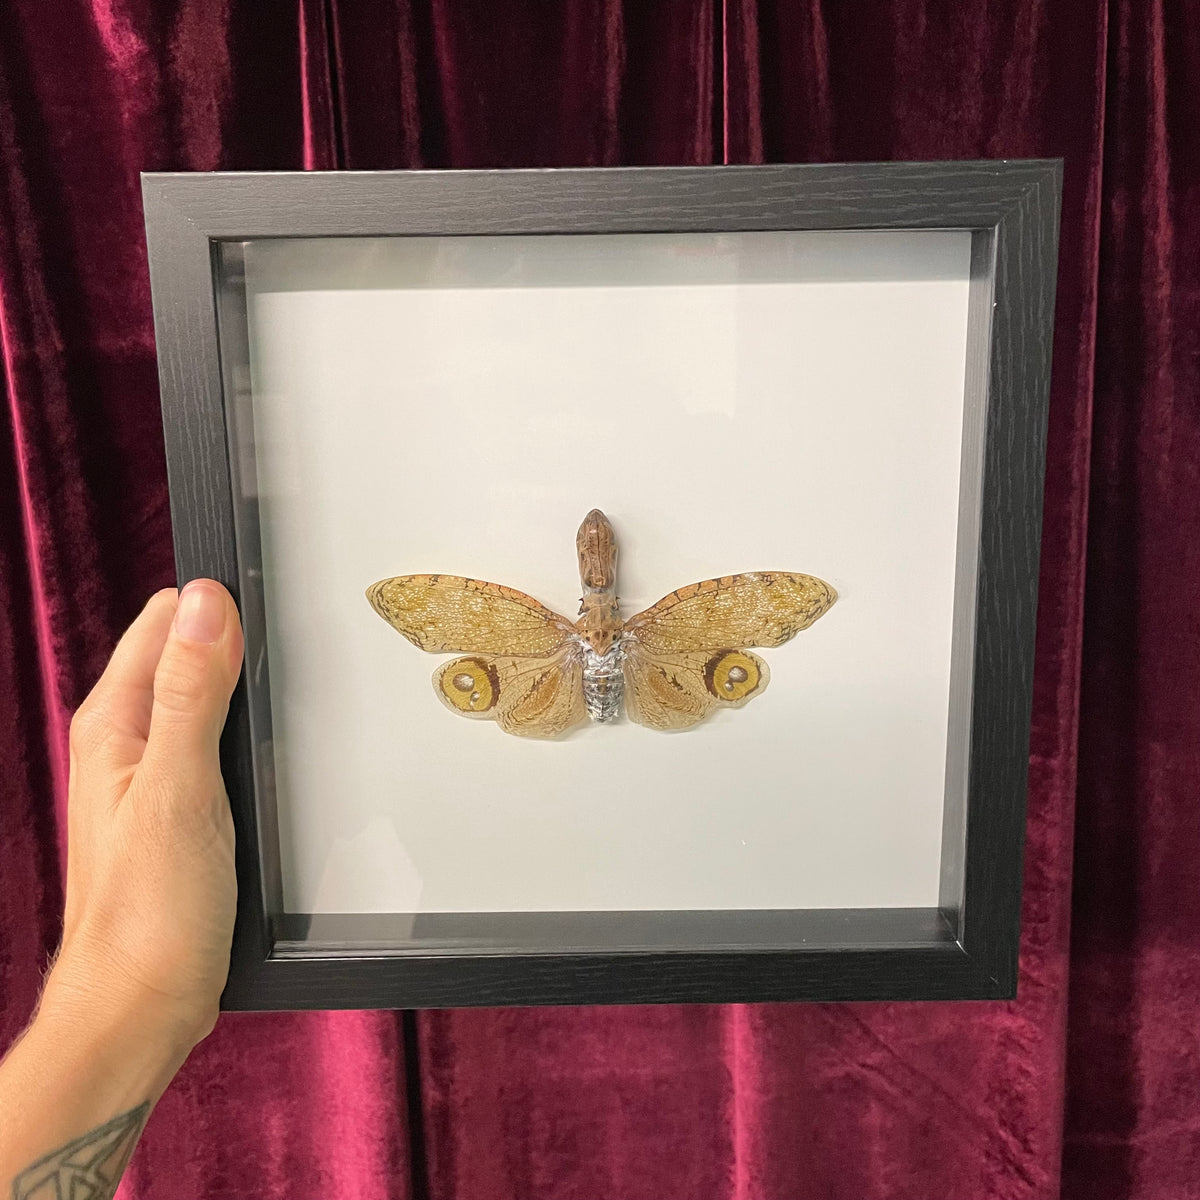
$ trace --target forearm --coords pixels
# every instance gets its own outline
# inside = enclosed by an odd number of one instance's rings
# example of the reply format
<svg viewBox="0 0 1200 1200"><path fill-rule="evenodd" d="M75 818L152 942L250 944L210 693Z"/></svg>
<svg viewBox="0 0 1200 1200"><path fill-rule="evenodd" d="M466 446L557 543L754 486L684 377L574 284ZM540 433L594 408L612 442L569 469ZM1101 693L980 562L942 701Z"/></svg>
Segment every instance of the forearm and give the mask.
<svg viewBox="0 0 1200 1200"><path fill-rule="evenodd" d="M0 1064L0 1196L23 1200L84 1195L106 1200L113 1194L150 1111L190 1050L190 1041L163 1020L154 1003L92 997L53 972L33 1023ZM88 1181L92 1187L73 1190L71 1180Z"/></svg>

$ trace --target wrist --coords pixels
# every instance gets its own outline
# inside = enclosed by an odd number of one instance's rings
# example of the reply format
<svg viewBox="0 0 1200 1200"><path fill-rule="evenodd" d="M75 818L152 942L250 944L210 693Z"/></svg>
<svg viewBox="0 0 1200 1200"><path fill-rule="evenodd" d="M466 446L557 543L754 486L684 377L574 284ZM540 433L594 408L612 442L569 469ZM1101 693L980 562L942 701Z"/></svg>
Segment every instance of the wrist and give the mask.
<svg viewBox="0 0 1200 1200"><path fill-rule="evenodd" d="M125 979L119 985L109 983L64 949L48 975L31 1032L36 1032L65 1049L79 1048L119 1064L119 1073L157 1097L187 1057L194 1045L207 1033L191 1015L180 1013L171 1000Z"/></svg>
<svg viewBox="0 0 1200 1200"><path fill-rule="evenodd" d="M147 1117L188 1053L188 1040L179 1038L175 1022L163 1022L155 1007L140 1008L124 1001L103 1003L86 994L56 967L48 981L33 1021L0 1063L0 1112L4 1117L0 1140L0 1181L12 1179L13 1195L42 1195L47 1185L61 1189L67 1175L78 1180L82 1162L96 1169L87 1176L93 1187L110 1184L103 1194L110 1197ZM87 1152L95 1157L67 1158ZM39 1169L41 1182L30 1182Z"/></svg>

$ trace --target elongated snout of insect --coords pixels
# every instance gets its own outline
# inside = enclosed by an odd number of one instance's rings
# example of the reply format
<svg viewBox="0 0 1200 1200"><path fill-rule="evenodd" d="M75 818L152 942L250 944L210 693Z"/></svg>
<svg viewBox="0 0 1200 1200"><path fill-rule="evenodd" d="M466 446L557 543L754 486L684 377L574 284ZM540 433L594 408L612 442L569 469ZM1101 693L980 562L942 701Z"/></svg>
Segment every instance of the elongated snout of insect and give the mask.
<svg viewBox="0 0 1200 1200"><path fill-rule="evenodd" d="M581 581L585 592L609 592L614 590L616 585L617 550L614 530L605 515L598 509L592 509L584 519L577 534L577 544Z"/></svg>

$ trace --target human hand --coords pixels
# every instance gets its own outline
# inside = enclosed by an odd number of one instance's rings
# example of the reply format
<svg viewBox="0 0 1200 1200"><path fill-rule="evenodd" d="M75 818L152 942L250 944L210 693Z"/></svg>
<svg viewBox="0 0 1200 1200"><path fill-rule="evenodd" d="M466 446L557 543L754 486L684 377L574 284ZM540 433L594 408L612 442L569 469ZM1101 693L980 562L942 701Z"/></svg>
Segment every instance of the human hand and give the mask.
<svg viewBox="0 0 1200 1200"><path fill-rule="evenodd" d="M219 764L219 738L242 661L243 641L237 610L227 590L209 579L155 594L121 640L101 678L80 707L71 724L67 878L62 947L45 988L43 1003L81 1015L137 1013L140 1021L158 1021L184 1054L213 1028L227 972L236 901L233 826Z"/></svg>

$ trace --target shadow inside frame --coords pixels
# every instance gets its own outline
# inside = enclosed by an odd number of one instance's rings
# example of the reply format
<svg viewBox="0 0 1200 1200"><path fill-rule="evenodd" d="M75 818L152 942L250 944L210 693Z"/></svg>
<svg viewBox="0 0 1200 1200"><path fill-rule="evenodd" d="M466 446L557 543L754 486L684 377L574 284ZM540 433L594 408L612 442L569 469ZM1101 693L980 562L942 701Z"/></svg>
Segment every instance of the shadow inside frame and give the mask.
<svg viewBox="0 0 1200 1200"><path fill-rule="evenodd" d="M515 953L698 952L871 948L898 949L954 944L955 938L952 915L931 907L863 909L588 911L553 912L277 914L272 920L276 956L314 957L351 951L357 954Z"/></svg>

